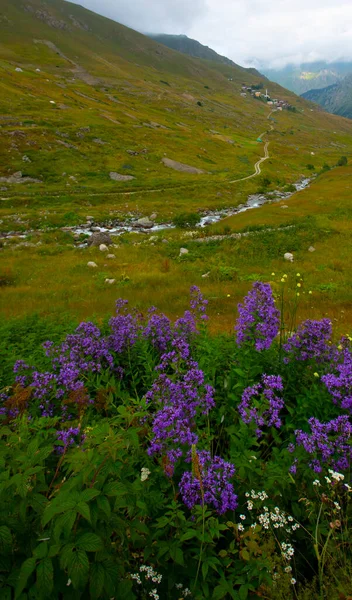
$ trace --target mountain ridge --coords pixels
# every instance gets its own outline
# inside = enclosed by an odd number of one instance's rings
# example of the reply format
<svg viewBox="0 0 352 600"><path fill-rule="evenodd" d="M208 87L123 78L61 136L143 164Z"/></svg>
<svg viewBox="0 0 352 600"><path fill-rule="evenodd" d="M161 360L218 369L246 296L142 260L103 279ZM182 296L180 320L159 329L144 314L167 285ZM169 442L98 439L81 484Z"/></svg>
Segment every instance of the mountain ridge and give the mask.
<svg viewBox="0 0 352 600"><path fill-rule="evenodd" d="M306 92L302 95L303 98L316 103L323 107L326 111L343 117L352 118L352 74L347 76L340 82L321 89L313 89Z"/></svg>

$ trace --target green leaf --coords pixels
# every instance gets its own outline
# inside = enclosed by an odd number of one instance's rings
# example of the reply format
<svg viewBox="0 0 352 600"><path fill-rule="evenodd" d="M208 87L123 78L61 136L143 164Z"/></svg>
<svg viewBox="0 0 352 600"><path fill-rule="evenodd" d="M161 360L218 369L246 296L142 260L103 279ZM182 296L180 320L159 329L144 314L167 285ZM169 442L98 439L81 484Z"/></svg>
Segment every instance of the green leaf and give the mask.
<svg viewBox="0 0 352 600"><path fill-rule="evenodd" d="M6 526L1 526L0 529L0 554L8 553L7 552L10 547L11 549L12 543L12 535L10 529Z"/></svg>
<svg viewBox="0 0 352 600"><path fill-rule="evenodd" d="M107 484L106 484L103 491L106 496L122 496L127 494L127 491L125 487L120 484L122 483L115 482L111 482Z"/></svg>
<svg viewBox="0 0 352 600"><path fill-rule="evenodd" d="M52 562L50 558L44 558L38 565L36 570L37 578L37 586L40 592L43 594L45 593L45 597L48 598L50 597L50 594L53 588L53 576L54 574Z"/></svg>
<svg viewBox="0 0 352 600"><path fill-rule="evenodd" d="M84 502L79 502L76 507L76 509L80 515L88 521L90 522L90 510L88 504Z"/></svg>
<svg viewBox="0 0 352 600"><path fill-rule="evenodd" d="M173 560L178 564L184 566L183 553L181 549L182 548L177 547L173 546L175 547L170 548L170 555Z"/></svg>
<svg viewBox="0 0 352 600"><path fill-rule="evenodd" d="M197 536L197 531L193 529L188 529L182 536L180 539L181 543L183 541L189 540Z"/></svg>
<svg viewBox="0 0 352 600"><path fill-rule="evenodd" d="M15 598L17 599L22 592L25 588L27 584L28 579L34 571L36 567L37 562L35 558L31 557L22 563L18 580L16 588Z"/></svg>
<svg viewBox="0 0 352 600"><path fill-rule="evenodd" d="M80 495L80 500L84 502L88 502L101 494L102 493L98 490L93 488L87 488L89 489L85 489Z"/></svg>
<svg viewBox="0 0 352 600"><path fill-rule="evenodd" d="M48 546L47 542L42 542L40 545L35 548L33 552L33 556L37 559L43 559L47 556L48 552Z"/></svg>
<svg viewBox="0 0 352 600"><path fill-rule="evenodd" d="M202 571L203 579L205 580L207 576L209 568L209 564L205 562L203 562L202 567Z"/></svg>
<svg viewBox="0 0 352 600"><path fill-rule="evenodd" d="M90 579L90 592L91 600L97 600L101 598L103 593L104 584L105 576L105 570L103 566L99 563L93 563L91 568Z"/></svg>
<svg viewBox="0 0 352 600"><path fill-rule="evenodd" d="M248 596L248 589L247 585L243 585L239 588L238 593L240 600L247 600Z"/></svg>
<svg viewBox="0 0 352 600"><path fill-rule="evenodd" d="M221 584L220 584L214 589L213 596L212 595L213 600L220 600L226 596L228 591L227 588L228 587Z"/></svg>
<svg viewBox="0 0 352 600"><path fill-rule="evenodd" d="M76 545L79 548L86 551L90 551L94 552L103 549L103 543L100 537L94 533L89 533L84 534L78 538Z"/></svg>
<svg viewBox="0 0 352 600"><path fill-rule="evenodd" d="M68 568L68 574L72 581L73 587L76 589L84 587L85 584L88 578L89 570L89 563L87 555L85 551L80 549L77 549L70 558Z"/></svg>
<svg viewBox="0 0 352 600"><path fill-rule="evenodd" d="M99 509L105 513L107 517L110 517L111 515L111 509L110 504L106 496L99 496L97 499L97 505Z"/></svg>
<svg viewBox="0 0 352 600"><path fill-rule="evenodd" d="M76 510L70 510L57 518L54 528L54 537L56 541L58 541L63 531L64 536L68 537L71 531L75 521L77 513Z"/></svg>
<svg viewBox="0 0 352 600"><path fill-rule="evenodd" d="M67 500L60 503L51 503L45 510L43 514L42 520L42 524L45 528L45 526L56 514L60 514L71 510L76 507L76 502L73 500Z"/></svg>

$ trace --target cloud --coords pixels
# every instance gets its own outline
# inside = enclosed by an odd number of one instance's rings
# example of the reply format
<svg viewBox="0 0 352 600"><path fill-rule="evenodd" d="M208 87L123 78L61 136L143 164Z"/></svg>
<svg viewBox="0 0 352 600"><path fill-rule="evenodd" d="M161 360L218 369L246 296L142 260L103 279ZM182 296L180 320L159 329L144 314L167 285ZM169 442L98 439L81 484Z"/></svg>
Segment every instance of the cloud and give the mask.
<svg viewBox="0 0 352 600"><path fill-rule="evenodd" d="M263 66L280 67L290 63L310 62L317 60L352 60L352 0L304 0L276 0L272 2L264 0L182 0L80 0L80 4L143 32L185 34L211 47L218 52L245 66Z"/></svg>
<svg viewBox="0 0 352 600"><path fill-rule="evenodd" d="M155 33L182 33L190 28L199 15L207 13L206 0L158 0L75 0L76 3L142 32Z"/></svg>

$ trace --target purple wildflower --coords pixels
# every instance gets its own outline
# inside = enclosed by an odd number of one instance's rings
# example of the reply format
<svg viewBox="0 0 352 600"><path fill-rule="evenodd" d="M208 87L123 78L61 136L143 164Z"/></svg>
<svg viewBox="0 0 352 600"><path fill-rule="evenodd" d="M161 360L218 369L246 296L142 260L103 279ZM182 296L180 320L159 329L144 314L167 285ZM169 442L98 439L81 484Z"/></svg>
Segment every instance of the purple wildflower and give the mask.
<svg viewBox="0 0 352 600"><path fill-rule="evenodd" d="M67 430L56 431L58 441L63 442L63 446L57 446L57 453L64 453L68 447L76 443L77 445L83 440L79 439L75 439L80 435L80 428L72 428L72 427Z"/></svg>
<svg viewBox="0 0 352 600"><path fill-rule="evenodd" d="M324 463L335 470L344 470L349 469L351 465L352 451L351 441L352 433L352 427L348 415L342 415L324 424L314 417L310 418L308 422L311 429L311 434L298 430L295 431L296 441L297 446L302 446L307 453L312 456L309 466L316 472L321 472Z"/></svg>
<svg viewBox="0 0 352 600"><path fill-rule="evenodd" d="M170 320L163 314L157 314L153 308L149 311L151 315L143 331L143 336L151 342L151 344L161 352L165 352L169 344L172 339L172 333Z"/></svg>
<svg viewBox="0 0 352 600"><path fill-rule="evenodd" d="M191 446L197 443L198 437L195 431L196 424L195 420L198 414L206 415L215 404L213 397L214 392L213 388L205 383L204 374L198 367L196 362L184 358L189 356L189 346L180 340L175 340L173 344L174 350L167 354L162 356L162 362L157 368L159 374L151 389L145 396L147 403L152 403L155 407L159 408L153 417L152 430L154 435L148 453L151 454L166 455L170 465L167 475L172 475L175 462L182 454L181 446ZM171 364L174 371L173 375L167 374Z"/></svg>
<svg viewBox="0 0 352 600"><path fill-rule="evenodd" d="M197 504L201 505L205 504L214 507L219 514L223 514L228 510L235 510L237 506L237 496L234 492L233 484L229 481L234 475L235 471L235 467L218 456L211 457L210 453L206 451L196 452L196 456L192 458L193 472L185 472L182 477L179 486L183 502L190 510Z"/></svg>
<svg viewBox="0 0 352 600"><path fill-rule="evenodd" d="M109 339L109 346L114 352L121 353L129 347L133 346L136 342L141 329L141 316L137 313L134 314L128 313L127 306L128 302L127 300L119 299L116 303L116 316L111 319L109 323L112 333Z"/></svg>
<svg viewBox="0 0 352 600"><path fill-rule="evenodd" d="M331 347L332 325L330 319L323 319L321 320L307 320L300 325L297 330L287 341L283 348L289 355L283 361L287 363L293 360L301 361L305 361L310 359L314 359L318 362L325 362L332 359L337 350Z"/></svg>
<svg viewBox="0 0 352 600"><path fill-rule="evenodd" d="M352 412L352 355L349 349L345 348L342 355L343 359L341 363L336 363L336 367L337 374L329 373L321 378L323 382L332 396L334 404L340 404L341 408L350 412Z"/></svg>
<svg viewBox="0 0 352 600"><path fill-rule="evenodd" d="M240 346L246 343L254 343L256 351L262 351L269 348L279 331L280 319L280 313L275 306L272 290L269 284L259 282L255 282L252 288L244 299L243 304L238 304L239 317L236 324L235 329L237 333L237 341Z"/></svg>
<svg viewBox="0 0 352 600"><path fill-rule="evenodd" d="M259 438L262 434L262 426L281 428L282 423L279 414L284 406L284 400L274 393L283 390L283 384L280 376L268 375L262 375L262 382L246 388L243 392L241 402L238 408L239 413L244 423L248 424L254 421L257 426L256 434Z"/></svg>

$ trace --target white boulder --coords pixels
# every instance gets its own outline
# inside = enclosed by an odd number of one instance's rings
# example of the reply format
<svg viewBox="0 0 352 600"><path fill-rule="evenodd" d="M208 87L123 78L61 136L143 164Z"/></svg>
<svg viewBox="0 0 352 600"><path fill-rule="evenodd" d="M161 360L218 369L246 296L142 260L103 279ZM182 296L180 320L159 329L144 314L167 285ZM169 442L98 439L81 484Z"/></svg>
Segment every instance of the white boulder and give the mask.
<svg viewBox="0 0 352 600"><path fill-rule="evenodd" d="M294 257L292 253L287 252L287 253L284 254L284 259L290 262L293 262L294 261Z"/></svg>

